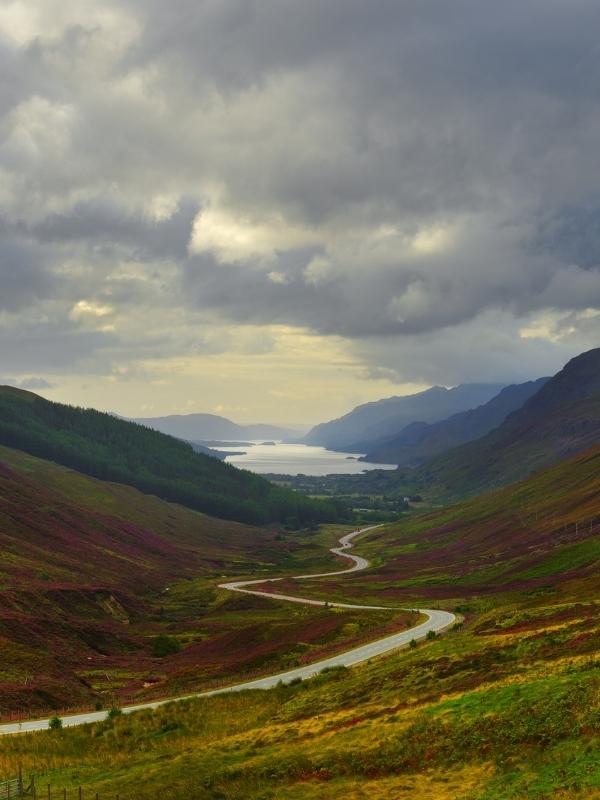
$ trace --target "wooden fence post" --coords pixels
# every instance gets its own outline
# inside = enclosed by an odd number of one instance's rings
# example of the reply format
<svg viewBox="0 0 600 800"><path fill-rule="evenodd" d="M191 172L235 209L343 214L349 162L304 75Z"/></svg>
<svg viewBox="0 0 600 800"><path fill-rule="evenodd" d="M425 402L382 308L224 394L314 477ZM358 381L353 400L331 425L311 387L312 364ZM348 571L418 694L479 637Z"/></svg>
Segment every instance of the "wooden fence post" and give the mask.
<svg viewBox="0 0 600 800"><path fill-rule="evenodd" d="M78 800L82 800L82 788L80 785L78 788Z"/></svg>

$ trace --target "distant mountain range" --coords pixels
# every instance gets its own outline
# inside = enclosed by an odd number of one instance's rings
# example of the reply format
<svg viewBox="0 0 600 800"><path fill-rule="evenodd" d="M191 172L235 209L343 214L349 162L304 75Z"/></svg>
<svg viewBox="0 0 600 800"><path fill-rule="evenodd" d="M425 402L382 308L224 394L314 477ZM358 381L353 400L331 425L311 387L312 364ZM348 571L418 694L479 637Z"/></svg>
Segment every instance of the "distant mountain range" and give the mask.
<svg viewBox="0 0 600 800"><path fill-rule="evenodd" d="M229 440L240 441L258 439L281 439L299 436L299 431L267 424L239 425L224 417L205 413L192 413L192 414L145 418L134 418L129 420L175 437L198 443L214 440L224 441Z"/></svg>
<svg viewBox="0 0 600 800"><path fill-rule="evenodd" d="M339 419L317 425L302 439L304 443L324 446L330 449L351 452L367 452L379 440L399 434L408 425L417 421L427 423L437 422L459 412L474 408L489 401L502 390L506 384L462 384L450 389L437 385L425 391L407 396L397 396L361 405Z"/></svg>
<svg viewBox="0 0 600 800"><path fill-rule="evenodd" d="M406 427L396 436L375 442L365 456L364 461L375 463L397 464L401 466L416 466L433 457L461 444L482 437L502 423L509 414L519 408L545 385L550 378L541 378L535 381L505 387L494 397L486 403L476 408L461 412L441 421L433 423L414 422Z"/></svg>
<svg viewBox="0 0 600 800"><path fill-rule="evenodd" d="M580 355L570 361L559 373L549 380L517 410L508 415L503 423L483 437L447 451L427 461L413 473L411 479L422 485L436 486L448 496L471 495L519 479L577 453L600 442L600 347Z"/></svg>

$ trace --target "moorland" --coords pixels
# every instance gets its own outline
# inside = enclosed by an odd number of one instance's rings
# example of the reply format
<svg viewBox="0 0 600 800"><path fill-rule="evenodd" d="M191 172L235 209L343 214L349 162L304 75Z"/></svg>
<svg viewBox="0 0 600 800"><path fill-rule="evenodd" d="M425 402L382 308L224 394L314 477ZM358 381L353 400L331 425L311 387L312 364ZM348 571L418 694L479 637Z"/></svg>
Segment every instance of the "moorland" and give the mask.
<svg viewBox="0 0 600 800"><path fill-rule="evenodd" d="M215 518L124 485L102 481L13 448L1 450L3 564L2 645L13 661L3 674L2 692L14 707L42 709L60 701L61 655L64 681L86 688L71 698L118 706L130 694L140 698L182 693L255 671L271 671L376 637L406 622L402 609L427 606L452 610L460 619L451 631L350 669L336 668L310 679L274 688L172 702L155 709L122 716L117 708L96 724L0 738L0 773L14 775L19 766L59 791L81 787L100 796L272 800L359 798L443 798L447 800L507 800L600 798L600 454L596 350L569 364L488 435L443 455L447 464L466 463L465 451L492 461L478 485L446 503L438 474L423 497L395 520L366 533L355 549L372 563L368 570L340 576L282 580L277 589L322 600L386 605L395 611L305 608L262 597L227 595L216 587L224 579L332 571L337 562L327 549L350 525L336 520L297 528L278 521L259 525ZM159 656L153 648L159 635L177 641L178 648ZM45 669L53 669L53 683L31 699ZM48 660L32 682L29 671L42 657ZM83 636L91 632L106 652L101 652ZM465 487L472 464L455 485Z"/></svg>

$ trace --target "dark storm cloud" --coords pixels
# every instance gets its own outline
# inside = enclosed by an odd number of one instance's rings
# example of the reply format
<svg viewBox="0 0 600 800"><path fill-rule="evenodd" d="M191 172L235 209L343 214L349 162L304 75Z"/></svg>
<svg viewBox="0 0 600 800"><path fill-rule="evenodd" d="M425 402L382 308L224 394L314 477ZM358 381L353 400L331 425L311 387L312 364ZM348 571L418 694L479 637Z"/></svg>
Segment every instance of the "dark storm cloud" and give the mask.
<svg viewBox="0 0 600 800"><path fill-rule="evenodd" d="M103 198L95 198L90 201L82 202L59 214L51 214L32 227L31 232L39 241L56 244L73 242L102 248L119 247L126 248L132 257L143 260L158 259L184 260L187 256L187 248L193 222L199 210L198 203L184 199L168 219L155 221L110 202Z"/></svg>
<svg viewBox="0 0 600 800"><path fill-rule="evenodd" d="M22 373L24 368L44 373L65 370L69 373L75 364L80 367L84 364L89 372L102 372L110 367L110 348L118 345L117 339L112 334L95 331L82 331L74 324L59 320L55 322L43 320L38 322L24 323L13 328L5 328L0 331L0 362L4 369ZM94 361L87 361L93 353Z"/></svg>
<svg viewBox="0 0 600 800"><path fill-rule="evenodd" d="M0 65L11 79L0 90L4 120L0 132L0 213L8 222L0 243L0 310L62 299L65 337L76 327L71 308L82 297L109 304L123 316L140 304L216 314L234 323L295 325L348 338L372 373L452 383L443 339L464 352L459 369L464 379L495 368L516 374L594 343L598 328L588 310L600 307L599 158L600 6L591 0L510 0L502 3L377 0L171 0L97 0L84 11L76 4L20 46L0 45ZM79 344L79 360L101 354L106 332L87 331ZM535 334L522 333L536 316L548 317ZM132 358L143 336L130 337ZM157 263L170 266L168 277L157 274Z"/></svg>
<svg viewBox="0 0 600 800"><path fill-rule="evenodd" d="M52 262L42 248L34 243L23 241L8 232L0 223L0 311L5 310L15 311L28 306L52 293L56 284Z"/></svg>

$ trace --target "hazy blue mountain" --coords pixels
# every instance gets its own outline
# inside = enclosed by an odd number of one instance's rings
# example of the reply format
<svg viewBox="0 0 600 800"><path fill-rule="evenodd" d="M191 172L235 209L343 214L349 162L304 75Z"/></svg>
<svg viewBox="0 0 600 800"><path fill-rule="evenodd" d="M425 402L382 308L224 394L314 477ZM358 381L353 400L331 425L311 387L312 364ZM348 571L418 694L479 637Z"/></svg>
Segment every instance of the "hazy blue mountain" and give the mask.
<svg viewBox="0 0 600 800"><path fill-rule="evenodd" d="M600 442L600 347L582 354L573 359L517 410L508 415L502 424L481 438L456 447L428 460L415 472L415 479L423 481L423 485L436 485L452 496L474 493L521 478L579 452Z"/></svg>
<svg viewBox="0 0 600 800"><path fill-rule="evenodd" d="M334 449L352 452L364 452L375 441L398 434L408 425L417 421L431 423L447 418L451 415L483 404L499 393L505 384L462 384L450 389L437 386L416 394L400 397L396 396L360 405L342 417L316 426L303 439L304 443L319 445Z"/></svg>
<svg viewBox="0 0 600 800"><path fill-rule="evenodd" d="M374 443L367 453L364 460L369 462L395 464L402 466L415 466L438 454L464 443L481 437L500 425L509 414L519 408L532 396L542 388L549 379L545 377L537 380L505 387L501 392L486 403L473 409L457 413L446 419L435 423L415 422L404 428L400 434Z"/></svg>
<svg viewBox="0 0 600 800"><path fill-rule="evenodd" d="M137 418L130 420L167 434L198 443L211 440L281 439L298 435L297 431L267 424L239 425L224 417L205 413L192 413L192 414L145 418Z"/></svg>

